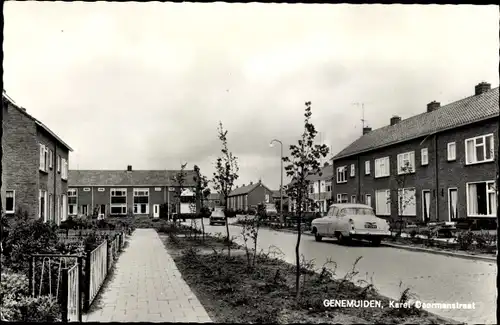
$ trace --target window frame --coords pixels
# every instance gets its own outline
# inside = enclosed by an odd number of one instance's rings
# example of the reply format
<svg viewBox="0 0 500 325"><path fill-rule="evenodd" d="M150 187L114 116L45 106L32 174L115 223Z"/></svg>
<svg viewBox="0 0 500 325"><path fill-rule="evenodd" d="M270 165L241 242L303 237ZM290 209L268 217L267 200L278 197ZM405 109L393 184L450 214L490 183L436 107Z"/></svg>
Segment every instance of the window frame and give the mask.
<svg viewBox="0 0 500 325"><path fill-rule="evenodd" d="M48 152L49 158L48 157L49 162L49 169L53 169L53 150L51 149L50 148Z"/></svg>
<svg viewBox="0 0 500 325"><path fill-rule="evenodd" d="M370 160L366 160L368 161L365 161L365 175L370 175L371 171L371 167Z"/></svg>
<svg viewBox="0 0 500 325"><path fill-rule="evenodd" d="M416 204L417 198L417 192L415 187L407 187L403 188L398 188L398 197L397 195L398 201L398 216L404 216L413 217L417 215L417 202ZM414 195L413 200L414 212L410 213L407 212L402 210L400 197L401 199L401 194L403 194L403 197L407 191L412 191ZM407 207L405 207L406 211Z"/></svg>
<svg viewBox="0 0 500 325"><path fill-rule="evenodd" d="M78 214L78 189L76 188L68 188L67 193L67 200L68 198L67 205L67 212L69 216L73 216ZM69 198L74 198L72 197L76 197L76 203L72 204L69 204ZM73 213L70 213L70 206L73 206Z"/></svg>
<svg viewBox="0 0 500 325"><path fill-rule="evenodd" d="M337 184L340 184L347 183L347 165L345 166L341 166L336 168L336 180ZM343 173L340 175L343 175L343 180L340 180L339 173Z"/></svg>
<svg viewBox="0 0 500 325"><path fill-rule="evenodd" d="M15 190L6 190L5 210L4 212L7 214L11 214L15 213L16 208L15 201ZM7 200L9 197L7 196L10 191L12 194L12 205L13 209L11 210L7 210Z"/></svg>
<svg viewBox="0 0 500 325"><path fill-rule="evenodd" d="M43 143L39 143L39 160L40 158L39 166L39 170L43 172L47 173L48 167L48 162L49 164L48 157L48 148Z"/></svg>
<svg viewBox="0 0 500 325"><path fill-rule="evenodd" d="M383 157L375 159L375 173L374 177L377 178L391 177L390 176L390 157L388 156L384 156L386 157ZM383 169L388 173L386 174L381 174L380 167L380 162L384 162L384 166L387 165L387 167ZM378 168L379 172L377 174L377 170ZM379 162L378 164L376 163Z"/></svg>
<svg viewBox="0 0 500 325"><path fill-rule="evenodd" d="M471 217L478 218L484 217L487 218L496 217L496 214L498 207L499 202L496 202L497 206L497 207L492 210L490 214L483 215L479 215L471 214L470 211L470 201L469 185L474 184L478 184L485 183L486 185L486 202L487 210L489 209L490 205L490 198L489 194L493 193L495 195L495 199L497 199L498 195L497 196L498 189L495 189L491 190L488 188L488 184L492 184L496 187L496 181L494 180L488 180L486 181L482 181L466 182L466 209L467 217Z"/></svg>
<svg viewBox="0 0 500 325"><path fill-rule="evenodd" d="M111 188L110 191L110 210L109 208L110 215L123 215L127 214L128 204L127 206L128 200L128 193L127 188ZM125 203L112 203L112 198L114 197L124 197L125 199ZM113 208L119 208L121 209L121 213L114 213L112 212ZM116 195L117 192L119 192L123 194L124 195ZM125 212L123 212L124 210L125 208Z"/></svg>
<svg viewBox="0 0 500 325"><path fill-rule="evenodd" d="M62 160L60 155L57 155L56 166L57 164L56 168L57 166L57 173L59 173L60 175L61 171L61 167L62 161L60 160Z"/></svg>
<svg viewBox="0 0 500 325"><path fill-rule="evenodd" d="M85 192L90 192L91 189L88 187L84 187L83 190Z"/></svg>
<svg viewBox="0 0 500 325"><path fill-rule="evenodd" d="M429 164L429 159L428 148L422 148L421 151L421 166L425 166ZM424 158L422 157L425 157L425 161L424 163ZM425 156L424 154L425 151Z"/></svg>
<svg viewBox="0 0 500 325"><path fill-rule="evenodd" d="M399 175L415 173L415 152L413 151L407 151L409 152L404 152L397 155L397 165L398 169L397 174ZM409 162L409 166L412 170L404 172L403 169L404 165L402 164L407 161ZM404 156L408 156L407 158Z"/></svg>
<svg viewBox="0 0 500 325"><path fill-rule="evenodd" d="M154 190L156 192L161 192L162 188L160 187L155 187Z"/></svg>
<svg viewBox="0 0 500 325"><path fill-rule="evenodd" d="M350 177L355 177L355 164L351 164L350 167Z"/></svg>
<svg viewBox="0 0 500 325"><path fill-rule="evenodd" d="M456 161L456 157L457 155L456 151L457 149L456 142L454 141L452 142L448 142L447 145L447 161L451 162L452 161ZM451 148L449 147L453 147L453 151L449 149ZM453 153L453 155L450 154Z"/></svg>
<svg viewBox="0 0 500 325"><path fill-rule="evenodd" d="M465 139L464 143L465 147L465 165L471 165L491 162L495 160L495 156L494 147L495 145L494 136L493 132L488 134L482 135L470 138ZM477 161L477 153L476 149L478 146L476 142L478 138L482 138L483 140L482 147L483 145L483 151L485 159L481 161ZM474 155L475 159L469 163L469 159L467 147L468 143L470 142L473 141ZM491 145L492 151L493 151L490 159L486 159L486 140L491 138Z"/></svg>
<svg viewBox="0 0 500 325"><path fill-rule="evenodd" d="M355 195L351 195L351 202L349 203L356 204L357 202L357 196Z"/></svg>
<svg viewBox="0 0 500 325"><path fill-rule="evenodd" d="M97 190L99 191L97 192L105 192L105 188L101 187L100 186Z"/></svg>
<svg viewBox="0 0 500 325"><path fill-rule="evenodd" d="M133 188L133 196L134 200L133 205L133 214L149 214L150 196L150 192L149 188ZM147 197L149 202L145 203L135 203L135 198L138 197ZM145 212L141 212L141 207L145 205Z"/></svg>
<svg viewBox="0 0 500 325"><path fill-rule="evenodd" d="M392 205L391 204L391 196L390 189L378 189L380 190L375 190L375 213L376 215L385 216L390 216L391 214ZM378 209L379 209L377 194L377 193L381 193L379 192L384 192L387 194L385 195L386 203L385 203L387 210L387 212L383 213L379 213Z"/></svg>

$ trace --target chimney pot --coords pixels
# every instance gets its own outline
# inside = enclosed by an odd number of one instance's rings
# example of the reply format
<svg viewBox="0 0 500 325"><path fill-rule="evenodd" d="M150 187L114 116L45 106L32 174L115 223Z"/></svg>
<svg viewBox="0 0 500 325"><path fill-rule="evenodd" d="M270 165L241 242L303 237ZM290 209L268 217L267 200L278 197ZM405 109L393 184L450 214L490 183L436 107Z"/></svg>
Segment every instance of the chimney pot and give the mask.
<svg viewBox="0 0 500 325"><path fill-rule="evenodd" d="M439 108L440 108L440 102L436 102L435 100L427 104L427 112L431 112Z"/></svg>
<svg viewBox="0 0 500 325"><path fill-rule="evenodd" d="M253 181L252 182L251 180L250 185L253 185Z"/></svg>
<svg viewBox="0 0 500 325"><path fill-rule="evenodd" d="M475 86L475 95L479 95L484 93L490 90L491 90L491 84L490 84L486 82L482 82Z"/></svg>
<svg viewBox="0 0 500 325"><path fill-rule="evenodd" d="M244 187L246 185L244 184L241 186Z"/></svg>
<svg viewBox="0 0 500 325"><path fill-rule="evenodd" d="M392 125L390 126L395 125L401 121L401 117L397 116L393 116L390 120L390 125Z"/></svg>
<svg viewBox="0 0 500 325"><path fill-rule="evenodd" d="M372 131L372 128L370 127L364 127L363 130L363 135L364 135Z"/></svg>
<svg viewBox="0 0 500 325"><path fill-rule="evenodd" d="M132 166L130 165L127 166L127 171L132 171Z"/></svg>

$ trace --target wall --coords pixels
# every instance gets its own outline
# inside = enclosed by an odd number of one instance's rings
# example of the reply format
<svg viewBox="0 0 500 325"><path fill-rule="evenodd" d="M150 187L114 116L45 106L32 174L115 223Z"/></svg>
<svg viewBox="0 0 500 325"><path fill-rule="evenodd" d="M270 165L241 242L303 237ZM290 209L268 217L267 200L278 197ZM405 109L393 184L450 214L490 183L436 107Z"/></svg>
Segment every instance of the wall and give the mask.
<svg viewBox="0 0 500 325"><path fill-rule="evenodd" d="M2 107L3 113L3 132L2 143L3 149L2 170L2 205L5 209L5 198L6 190L15 190L15 201L16 209L20 209L27 212L31 216L38 217L38 195L39 151L37 141L37 135L35 122L29 117L21 112L16 108L9 104Z"/></svg>

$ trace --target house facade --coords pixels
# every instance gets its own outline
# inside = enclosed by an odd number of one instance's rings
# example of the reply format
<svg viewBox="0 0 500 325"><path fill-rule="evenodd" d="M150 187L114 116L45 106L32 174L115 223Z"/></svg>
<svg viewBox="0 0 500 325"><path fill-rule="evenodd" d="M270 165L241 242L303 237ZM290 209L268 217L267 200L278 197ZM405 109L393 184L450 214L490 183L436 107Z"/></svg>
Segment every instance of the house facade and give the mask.
<svg viewBox="0 0 500 325"><path fill-rule="evenodd" d="M3 91L2 102L2 146L3 150L2 165L2 208L7 215L12 214L19 210L41 220L54 222L58 224L67 217L67 190L69 158L69 153L73 150L43 123L27 113L26 109L17 104Z"/></svg>
<svg viewBox="0 0 500 325"><path fill-rule="evenodd" d="M228 206L230 210L241 210L248 211L252 206L256 206L261 203L272 203L272 199L273 191L266 186L260 181L254 184L252 181L249 185L242 184L244 186L238 187L231 192L228 197Z"/></svg>
<svg viewBox="0 0 500 325"><path fill-rule="evenodd" d="M498 149L497 145L499 110L498 102L499 88L492 89L489 83L481 83L475 86L474 95L441 107L439 102L430 102L423 113L404 120L396 116L391 117L389 125L373 131L366 127L363 135L333 158L334 186L333 197L336 202L359 202L372 206L379 217L402 217L408 221L419 223L475 219L481 222L496 220L497 196L496 188Z"/></svg>
<svg viewBox="0 0 500 325"><path fill-rule="evenodd" d="M205 206L211 209L215 208L217 206L222 206L223 204L223 199L221 194L217 193L211 193L207 198L204 203Z"/></svg>
<svg viewBox="0 0 500 325"><path fill-rule="evenodd" d="M162 216L169 217L173 214L199 212L200 202L196 198L196 171L185 170L185 181L181 190L175 178L180 171L166 170L133 170L131 165L125 170L69 170L68 204L68 215L74 216L79 215L96 216L100 218L129 215L140 216L149 216L155 218Z"/></svg>

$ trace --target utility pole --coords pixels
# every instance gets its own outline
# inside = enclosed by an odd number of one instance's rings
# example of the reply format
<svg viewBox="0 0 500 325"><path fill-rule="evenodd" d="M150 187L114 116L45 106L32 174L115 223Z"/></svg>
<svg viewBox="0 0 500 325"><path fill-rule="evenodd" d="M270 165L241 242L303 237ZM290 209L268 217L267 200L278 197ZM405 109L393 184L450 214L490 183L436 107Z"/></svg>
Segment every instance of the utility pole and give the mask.
<svg viewBox="0 0 500 325"><path fill-rule="evenodd" d="M352 104L352 105L361 106L362 114L361 123L362 121L362 133L364 129L366 124L364 123L366 122L365 117L365 106L364 108L365 103L363 102L360 103L359 102L353 103Z"/></svg>

